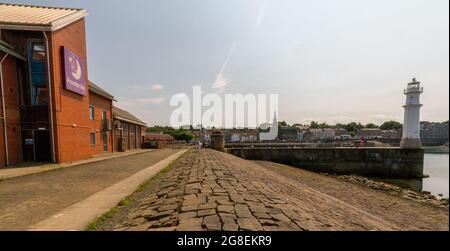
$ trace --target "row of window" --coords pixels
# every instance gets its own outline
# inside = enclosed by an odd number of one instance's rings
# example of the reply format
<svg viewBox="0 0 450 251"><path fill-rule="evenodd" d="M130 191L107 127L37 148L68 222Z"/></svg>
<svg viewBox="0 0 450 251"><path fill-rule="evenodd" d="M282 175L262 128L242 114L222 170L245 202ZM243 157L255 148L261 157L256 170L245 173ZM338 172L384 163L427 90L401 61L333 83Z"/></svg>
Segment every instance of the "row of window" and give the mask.
<svg viewBox="0 0 450 251"><path fill-rule="evenodd" d="M95 116L94 106L90 105L89 108L89 118L92 120L94 120ZM107 118L107 111L103 110L102 113L102 118L103 120Z"/></svg>

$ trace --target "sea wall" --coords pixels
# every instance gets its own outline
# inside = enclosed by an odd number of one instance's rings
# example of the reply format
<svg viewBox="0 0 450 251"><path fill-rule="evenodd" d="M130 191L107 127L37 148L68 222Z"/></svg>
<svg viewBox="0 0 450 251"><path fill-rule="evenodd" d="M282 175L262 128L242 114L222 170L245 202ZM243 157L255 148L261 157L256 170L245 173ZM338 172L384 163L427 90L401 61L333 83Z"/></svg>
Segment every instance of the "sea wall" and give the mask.
<svg viewBox="0 0 450 251"><path fill-rule="evenodd" d="M239 157L250 160L262 160L276 162L317 172L322 172L338 174L349 174L360 175L370 177L403 178L423 178L423 169L424 151L421 149L379 148L327 148L228 148L227 152Z"/></svg>

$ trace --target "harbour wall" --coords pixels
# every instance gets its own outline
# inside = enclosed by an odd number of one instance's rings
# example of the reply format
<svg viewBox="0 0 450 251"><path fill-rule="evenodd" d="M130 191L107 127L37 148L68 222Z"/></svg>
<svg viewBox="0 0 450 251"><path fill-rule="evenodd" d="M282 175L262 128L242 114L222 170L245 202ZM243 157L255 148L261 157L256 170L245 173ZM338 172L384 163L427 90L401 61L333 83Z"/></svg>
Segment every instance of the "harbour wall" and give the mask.
<svg viewBox="0 0 450 251"><path fill-rule="evenodd" d="M332 148L328 147L318 148L314 148L278 147L274 148L252 147L245 147L239 148L235 147L226 149L227 152L236 156L249 160L260 160L276 162L317 172L352 175L350 174L372 177L397 178L423 178L423 172L424 151L420 149L382 148L370 148L340 147Z"/></svg>

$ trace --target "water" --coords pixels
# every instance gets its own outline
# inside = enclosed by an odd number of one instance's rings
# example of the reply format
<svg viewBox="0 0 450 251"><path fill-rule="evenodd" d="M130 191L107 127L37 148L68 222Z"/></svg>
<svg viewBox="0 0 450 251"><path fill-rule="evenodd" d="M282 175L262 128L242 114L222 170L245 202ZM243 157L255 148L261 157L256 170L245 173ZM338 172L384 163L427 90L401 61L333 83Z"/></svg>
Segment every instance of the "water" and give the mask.
<svg viewBox="0 0 450 251"><path fill-rule="evenodd" d="M429 178L423 178L423 191L428 191L435 195L442 194L444 198L449 198L449 154L425 154L424 159L424 174L429 175Z"/></svg>

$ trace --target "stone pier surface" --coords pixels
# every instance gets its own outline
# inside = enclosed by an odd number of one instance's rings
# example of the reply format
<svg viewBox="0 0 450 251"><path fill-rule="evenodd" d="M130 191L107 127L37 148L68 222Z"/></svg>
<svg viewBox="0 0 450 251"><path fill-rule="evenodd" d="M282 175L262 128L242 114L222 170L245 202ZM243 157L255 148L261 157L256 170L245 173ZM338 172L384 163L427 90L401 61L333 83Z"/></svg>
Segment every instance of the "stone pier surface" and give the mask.
<svg viewBox="0 0 450 251"><path fill-rule="evenodd" d="M187 231L212 230L234 231L239 230L257 231L286 230L296 231L309 230L411 230L419 229L436 230L448 229L448 209L429 208L430 212L434 212L439 215L433 218L436 222L414 225L414 222L421 222L421 214L412 214L414 219L394 221L385 218L378 212L371 212L355 203L348 203L334 196L329 195L299 181L285 176L255 163L222 152L206 149L189 151L174 163L171 170L152 182L144 190L137 194L133 204L121 209L110 221L99 227L98 230L158 231L169 230ZM387 204L385 214L391 214ZM404 221L408 224L398 224ZM423 206L416 202L417 206Z"/></svg>

